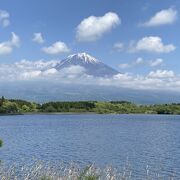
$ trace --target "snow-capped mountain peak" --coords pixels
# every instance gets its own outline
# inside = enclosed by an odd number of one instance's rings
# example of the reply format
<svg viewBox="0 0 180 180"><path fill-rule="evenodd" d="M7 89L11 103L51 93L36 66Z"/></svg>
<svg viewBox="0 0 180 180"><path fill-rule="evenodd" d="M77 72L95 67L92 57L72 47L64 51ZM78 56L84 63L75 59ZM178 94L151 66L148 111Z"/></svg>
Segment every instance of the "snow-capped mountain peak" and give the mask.
<svg viewBox="0 0 180 180"><path fill-rule="evenodd" d="M72 60L80 60L86 63L97 63L101 62L94 57L84 52L83 53L79 53L68 56L69 57L66 59Z"/></svg>
<svg viewBox="0 0 180 180"><path fill-rule="evenodd" d="M55 68L57 71L61 71L62 69L67 68L73 66L80 66L84 68L87 75L91 75L97 77L109 77L115 75L119 73L118 71L114 69L109 66L98 60L92 56L86 53L78 53L69 56L65 59L60 62Z"/></svg>

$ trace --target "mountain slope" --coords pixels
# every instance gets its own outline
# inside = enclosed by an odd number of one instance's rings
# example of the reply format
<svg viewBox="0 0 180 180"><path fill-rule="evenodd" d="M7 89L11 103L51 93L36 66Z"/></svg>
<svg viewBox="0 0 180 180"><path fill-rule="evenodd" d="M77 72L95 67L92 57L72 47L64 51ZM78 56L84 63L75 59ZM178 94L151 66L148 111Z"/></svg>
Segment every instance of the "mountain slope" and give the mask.
<svg viewBox="0 0 180 180"><path fill-rule="evenodd" d="M91 75L98 77L109 77L117 74L120 73L116 70L103 63L95 58L85 53L80 53L72 55L69 56L65 59L60 62L55 68L59 71L64 68L67 68L71 66L82 66L85 70L86 74Z"/></svg>

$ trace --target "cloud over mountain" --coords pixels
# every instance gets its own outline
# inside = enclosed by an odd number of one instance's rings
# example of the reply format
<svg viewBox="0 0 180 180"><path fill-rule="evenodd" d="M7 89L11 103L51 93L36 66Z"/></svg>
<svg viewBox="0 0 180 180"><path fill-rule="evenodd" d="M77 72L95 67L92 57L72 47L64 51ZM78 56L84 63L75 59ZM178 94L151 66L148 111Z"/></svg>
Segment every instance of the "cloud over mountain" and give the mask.
<svg viewBox="0 0 180 180"><path fill-rule="evenodd" d="M88 85L110 87L125 88L147 90L165 90L163 89L169 90L180 91L180 74L176 74L174 71L166 69L160 69L152 71L145 75L137 75L130 73L118 73L111 76L97 76L89 75L86 67L79 64L71 64L67 66L59 66L62 68L58 69L59 65L63 65L62 61L58 60L54 60L46 61L42 60L34 61L23 60L18 62L10 64L0 64L0 82L32 82L38 82L39 86L45 82L48 84L53 82L55 86L60 86L62 83L74 85ZM144 63L144 59L139 59L135 62L140 63ZM89 59L86 59L86 62L89 63ZM69 61L67 57L66 62ZM72 58L74 55L69 56Z"/></svg>
<svg viewBox="0 0 180 180"><path fill-rule="evenodd" d="M112 12L108 12L103 16L99 17L93 16L91 16L81 21L81 23L77 26L76 33L76 38L77 40L82 42L89 41L95 41L100 38L106 33L108 32L115 27L120 24L121 24L121 20L119 16L116 13Z"/></svg>
<svg viewBox="0 0 180 180"><path fill-rule="evenodd" d="M68 48L68 47L64 42L58 41L56 42L50 46L48 47L43 47L42 50L44 52L47 54L54 55L65 53L66 53L70 52L70 48Z"/></svg>
<svg viewBox="0 0 180 180"><path fill-rule="evenodd" d="M155 70L157 71L152 71L149 73L149 77L154 78L172 78L176 75L175 74L173 71L169 70Z"/></svg>

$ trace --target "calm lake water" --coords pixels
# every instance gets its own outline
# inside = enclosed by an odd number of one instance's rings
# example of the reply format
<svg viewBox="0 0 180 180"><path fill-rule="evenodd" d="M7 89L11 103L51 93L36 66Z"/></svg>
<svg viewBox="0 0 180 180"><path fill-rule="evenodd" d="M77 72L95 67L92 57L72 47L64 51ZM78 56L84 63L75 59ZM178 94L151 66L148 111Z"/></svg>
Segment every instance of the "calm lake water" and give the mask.
<svg viewBox="0 0 180 180"><path fill-rule="evenodd" d="M25 115L23 116L0 116L0 136L4 141L4 147L0 149L0 158L4 163L9 164L16 163L20 166L23 161L29 163L34 159L44 160L56 165L61 162L68 163L72 161L83 166L94 162L97 166L104 167L108 165L121 169L127 162L130 164L132 172L136 177L143 177L147 164L152 171L161 171L166 175L174 175L180 178L180 116L138 115Z"/></svg>

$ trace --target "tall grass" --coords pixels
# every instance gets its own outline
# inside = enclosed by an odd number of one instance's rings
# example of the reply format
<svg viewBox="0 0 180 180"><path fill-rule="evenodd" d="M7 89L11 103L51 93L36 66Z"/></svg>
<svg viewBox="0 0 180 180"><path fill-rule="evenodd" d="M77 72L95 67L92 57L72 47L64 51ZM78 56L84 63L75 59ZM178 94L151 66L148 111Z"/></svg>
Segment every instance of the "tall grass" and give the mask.
<svg viewBox="0 0 180 180"><path fill-rule="evenodd" d="M95 167L94 165L90 165L82 169L75 165L73 163L67 166L60 165L60 167L58 167L54 168L54 167L49 165L45 165L42 163L38 162L31 166L26 167L24 166L20 168L20 169L15 166L9 167L5 167L2 165L0 165L0 180L127 180L131 179L131 173L129 170L125 170L121 173L119 172L115 169L110 166L107 167L103 169Z"/></svg>
<svg viewBox="0 0 180 180"><path fill-rule="evenodd" d="M148 165L145 169L144 167L145 172L143 176L140 178L133 174L134 173L131 169L129 165L125 165L122 169L123 170L119 171L111 166L107 166L106 168L99 168L94 165L90 165L82 169L80 168L76 165L72 163L69 166L61 165L58 167L54 167L50 165L41 163L40 162L36 162L36 163L30 166L22 166L21 168L14 166L10 167L6 167L1 164L0 167L0 180L131 180L138 179L147 180L172 180L179 179L179 178L172 174L171 176L165 176L159 172L150 172L150 168Z"/></svg>

